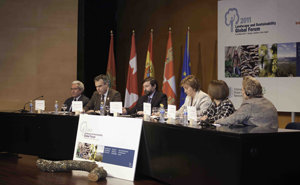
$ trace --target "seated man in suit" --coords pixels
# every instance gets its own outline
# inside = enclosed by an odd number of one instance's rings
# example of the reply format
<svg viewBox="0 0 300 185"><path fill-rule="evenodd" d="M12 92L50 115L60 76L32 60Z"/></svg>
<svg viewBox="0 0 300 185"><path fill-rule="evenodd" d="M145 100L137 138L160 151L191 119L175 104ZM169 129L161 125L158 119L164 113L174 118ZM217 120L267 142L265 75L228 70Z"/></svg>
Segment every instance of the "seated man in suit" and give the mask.
<svg viewBox="0 0 300 185"><path fill-rule="evenodd" d="M123 109L123 114L133 114L137 113L138 115L142 115L143 113L143 104L144 102L151 103L151 107L160 107L160 104L163 104L165 109L166 107L167 109L167 98L166 94L162 93L163 92L158 91L158 85L157 81L153 78L152 77L148 77L144 79L142 83L143 85L145 95L140 97L139 98L136 105L133 108L129 109Z"/></svg>
<svg viewBox="0 0 300 185"><path fill-rule="evenodd" d="M90 100L86 106L84 108L85 112L90 113L100 110L100 102L102 101L104 102L104 106L108 106L111 104L108 102L122 101L121 98L121 94L117 91L113 89L109 88L110 84L110 80L109 80L108 76L102 74L100 75L95 77L94 79L96 90L93 94Z"/></svg>
<svg viewBox="0 0 300 185"><path fill-rule="evenodd" d="M65 100L64 104L68 105L66 110L67 110L71 112L72 110L72 106L71 108L72 102L73 101L82 101L83 106L84 106L88 103L89 99L89 98L82 94L84 90L84 84L80 81L76 81L78 80L74 81L73 80L71 87L71 97L66 100Z"/></svg>

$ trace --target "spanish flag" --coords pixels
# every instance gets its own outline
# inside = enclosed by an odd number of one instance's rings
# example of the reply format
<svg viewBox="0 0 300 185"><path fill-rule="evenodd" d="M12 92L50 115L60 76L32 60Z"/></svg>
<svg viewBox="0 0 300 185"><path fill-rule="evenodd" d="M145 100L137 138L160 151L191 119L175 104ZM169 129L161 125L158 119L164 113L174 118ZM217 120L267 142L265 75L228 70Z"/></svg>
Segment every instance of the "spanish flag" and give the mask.
<svg viewBox="0 0 300 185"><path fill-rule="evenodd" d="M145 67L144 79L148 77L154 77L155 75L153 61L152 55L152 51L153 35L153 29L151 29L149 42L147 52ZM144 95L144 90L142 90L142 95Z"/></svg>
<svg viewBox="0 0 300 185"><path fill-rule="evenodd" d="M153 29L151 29L150 38L148 46L147 54L146 58L145 69L144 78L150 77L154 77L155 75L153 61L152 55L152 51L153 35Z"/></svg>

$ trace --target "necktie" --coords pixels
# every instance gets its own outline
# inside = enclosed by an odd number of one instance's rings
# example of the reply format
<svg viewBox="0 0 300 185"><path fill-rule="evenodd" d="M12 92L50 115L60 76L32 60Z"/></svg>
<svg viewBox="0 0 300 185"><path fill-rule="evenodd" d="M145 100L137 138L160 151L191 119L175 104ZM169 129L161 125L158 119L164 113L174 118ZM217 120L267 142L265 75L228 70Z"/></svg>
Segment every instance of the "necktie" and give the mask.
<svg viewBox="0 0 300 185"><path fill-rule="evenodd" d="M100 102L103 102L103 106L105 103L105 96L103 95L101 95L101 99Z"/></svg>
<svg viewBox="0 0 300 185"><path fill-rule="evenodd" d="M72 112L72 101L69 109L69 112ZM75 98L73 98L73 101L77 101L77 99Z"/></svg>
<svg viewBox="0 0 300 185"><path fill-rule="evenodd" d="M151 103L152 98L150 97L148 97L148 103Z"/></svg>

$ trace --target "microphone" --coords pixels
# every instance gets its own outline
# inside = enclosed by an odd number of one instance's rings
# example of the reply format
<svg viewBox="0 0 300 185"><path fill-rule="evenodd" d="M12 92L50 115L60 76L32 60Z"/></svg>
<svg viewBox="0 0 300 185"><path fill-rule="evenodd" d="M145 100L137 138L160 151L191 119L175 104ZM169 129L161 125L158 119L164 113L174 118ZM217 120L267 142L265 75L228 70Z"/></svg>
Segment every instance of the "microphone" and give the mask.
<svg viewBox="0 0 300 185"><path fill-rule="evenodd" d="M24 105L23 109L19 110L21 113L29 112L29 111L25 109L25 106L32 101L28 101L30 102L26 102ZM37 97L32 100L33 101L34 101L40 98L41 98L45 97L43 96L44 95Z"/></svg>

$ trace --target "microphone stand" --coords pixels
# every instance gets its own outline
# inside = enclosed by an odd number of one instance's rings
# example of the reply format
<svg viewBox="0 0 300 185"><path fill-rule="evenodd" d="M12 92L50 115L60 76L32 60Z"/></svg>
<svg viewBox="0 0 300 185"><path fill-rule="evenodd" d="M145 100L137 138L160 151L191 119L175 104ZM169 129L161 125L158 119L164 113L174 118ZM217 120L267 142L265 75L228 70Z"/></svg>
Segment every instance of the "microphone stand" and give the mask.
<svg viewBox="0 0 300 185"><path fill-rule="evenodd" d="M24 113L30 112L29 111L25 109L25 106L32 101L28 101L30 102L26 102L24 105L23 109L20 109L19 112ZM40 98L43 98L43 94L42 96L40 96L32 100L33 101L34 101Z"/></svg>

